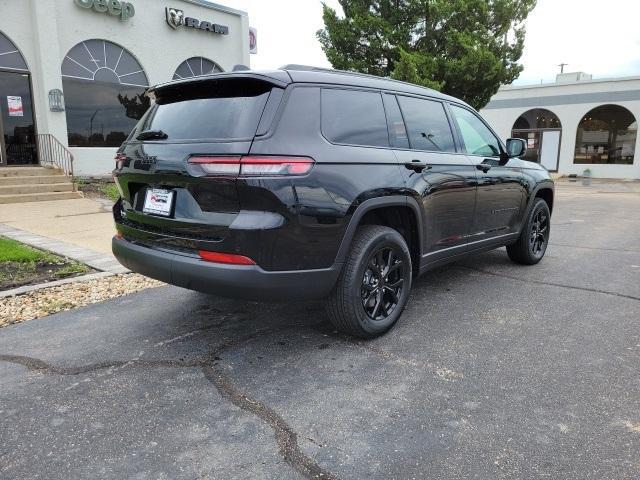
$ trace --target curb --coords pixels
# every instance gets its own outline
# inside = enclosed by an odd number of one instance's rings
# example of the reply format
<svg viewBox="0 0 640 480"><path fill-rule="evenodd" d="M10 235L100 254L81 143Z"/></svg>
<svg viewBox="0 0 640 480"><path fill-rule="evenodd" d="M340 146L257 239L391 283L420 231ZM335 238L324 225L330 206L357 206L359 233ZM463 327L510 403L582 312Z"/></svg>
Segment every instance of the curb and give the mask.
<svg viewBox="0 0 640 480"><path fill-rule="evenodd" d="M72 283L80 283L86 281L108 277L117 275L116 273L110 272L100 272L76 277L72 277L60 280L40 284L24 286L9 290L0 292L0 300L5 298L17 296L43 289Z"/></svg>
<svg viewBox="0 0 640 480"><path fill-rule="evenodd" d="M4 236L23 243L40 249L49 251L55 254L72 259L87 265L96 270L112 274L125 273L130 271L124 267L112 256L83 247L77 246L70 243L52 239L0 223L0 235ZM51 282L45 285L49 285L55 282Z"/></svg>

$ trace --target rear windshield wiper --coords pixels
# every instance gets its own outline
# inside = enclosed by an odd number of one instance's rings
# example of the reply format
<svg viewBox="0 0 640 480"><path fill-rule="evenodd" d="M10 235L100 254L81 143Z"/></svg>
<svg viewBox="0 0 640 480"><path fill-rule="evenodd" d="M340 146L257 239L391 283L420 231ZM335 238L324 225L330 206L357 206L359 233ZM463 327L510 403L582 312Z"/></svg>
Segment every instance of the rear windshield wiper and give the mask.
<svg viewBox="0 0 640 480"><path fill-rule="evenodd" d="M164 139L168 139L168 135L161 130L146 130L137 135L136 139L139 140Z"/></svg>

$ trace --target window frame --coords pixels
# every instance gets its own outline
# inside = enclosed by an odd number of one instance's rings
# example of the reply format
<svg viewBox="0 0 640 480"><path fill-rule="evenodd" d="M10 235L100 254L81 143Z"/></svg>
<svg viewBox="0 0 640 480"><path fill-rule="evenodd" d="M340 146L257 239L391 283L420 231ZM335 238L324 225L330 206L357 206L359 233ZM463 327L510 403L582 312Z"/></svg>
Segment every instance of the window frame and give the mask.
<svg viewBox="0 0 640 480"><path fill-rule="evenodd" d="M387 128L389 140L389 148L396 150L411 150L411 144L409 138L405 119L396 94L389 92L381 91L382 98L385 115L387 124ZM400 147L392 144L391 137L392 139L392 123L389 114L387 110L387 106L385 102L385 95L393 98L393 100L398 109L405 133L405 134L409 147Z"/></svg>
<svg viewBox="0 0 640 480"><path fill-rule="evenodd" d="M447 102L447 108L450 112L451 118L454 123L459 140L461 151L466 155L471 157L492 158L502 159L505 155L505 147L501 139L481 116L471 108L461 104L453 102ZM454 112L452 107L456 107L468 111L478 119L489 131L497 141L500 150L500 154L496 156L492 156L480 155L467 152L467 148L457 121L456 121Z"/></svg>
<svg viewBox="0 0 640 480"><path fill-rule="evenodd" d="M319 112L320 116L319 121L320 136L332 145L343 146L352 146L366 148L374 148L378 149L382 148L387 149L392 149L391 143L389 135L388 119L384 105L384 101L382 97L383 91L379 89L354 87L338 85L333 85L319 84L319 97ZM384 117L385 130L387 134L387 146L357 144L351 143L337 142L330 139L326 136L323 127L323 111L322 90L358 91L378 94L382 106L382 110ZM308 85L312 86L313 84Z"/></svg>

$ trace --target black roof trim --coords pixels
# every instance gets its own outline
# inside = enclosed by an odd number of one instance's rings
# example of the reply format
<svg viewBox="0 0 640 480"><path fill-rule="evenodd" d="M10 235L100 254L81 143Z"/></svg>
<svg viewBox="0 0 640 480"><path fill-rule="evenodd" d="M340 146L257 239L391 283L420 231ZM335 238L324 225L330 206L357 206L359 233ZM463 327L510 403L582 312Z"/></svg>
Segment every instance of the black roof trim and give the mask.
<svg viewBox="0 0 640 480"><path fill-rule="evenodd" d="M288 72L294 82L315 83L327 83L383 89L388 90L419 95L424 95L467 105L463 101L458 99L431 89L406 82L385 77L381 77L373 75L361 73L306 65L292 64L288 64L279 68Z"/></svg>
<svg viewBox="0 0 640 480"><path fill-rule="evenodd" d="M259 71L253 70L224 72L163 83L149 88L147 93L152 93L184 84L207 82L230 78L251 78L267 82L284 89L290 83L311 83L369 88L430 97L450 101L468 106L465 102L432 89L397 80L359 73L304 65L288 64L277 70L269 70Z"/></svg>

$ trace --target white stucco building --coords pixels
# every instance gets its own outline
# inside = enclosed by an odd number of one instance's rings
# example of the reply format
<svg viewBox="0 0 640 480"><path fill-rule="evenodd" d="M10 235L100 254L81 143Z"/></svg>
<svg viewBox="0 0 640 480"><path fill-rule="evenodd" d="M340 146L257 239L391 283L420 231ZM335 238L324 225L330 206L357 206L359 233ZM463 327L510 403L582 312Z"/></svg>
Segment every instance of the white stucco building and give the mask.
<svg viewBox="0 0 640 480"><path fill-rule="evenodd" d="M503 86L481 112L502 137L520 137L528 142L527 158L545 165L549 170L565 174L581 174L588 168L594 178L640 178L640 147L637 141L637 118L640 118L640 77L593 79L590 75L582 73L565 73L558 76L555 83L524 86Z"/></svg>
<svg viewBox="0 0 640 480"><path fill-rule="evenodd" d="M179 78L201 75L217 70L230 70L237 64L249 65L249 26L247 13L202 0L0 0L0 167L39 163L39 138L50 134L73 153L76 175L106 175L112 170L115 151L146 108L147 99L141 96L147 86Z"/></svg>

